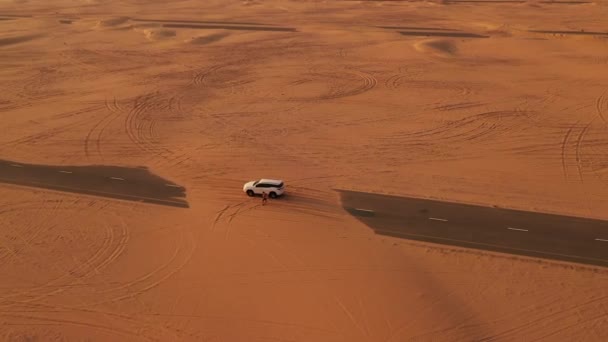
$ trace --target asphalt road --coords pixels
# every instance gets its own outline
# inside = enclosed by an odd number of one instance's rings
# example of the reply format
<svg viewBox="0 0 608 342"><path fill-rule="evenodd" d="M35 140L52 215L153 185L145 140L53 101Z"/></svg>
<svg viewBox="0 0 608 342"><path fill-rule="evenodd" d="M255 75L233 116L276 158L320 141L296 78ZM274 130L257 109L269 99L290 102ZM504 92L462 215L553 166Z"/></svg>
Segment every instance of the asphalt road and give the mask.
<svg viewBox="0 0 608 342"><path fill-rule="evenodd" d="M608 267L608 221L506 209L445 202L423 199L402 197L347 191L340 191L344 208L379 234L414 240L528 256Z"/></svg>
<svg viewBox="0 0 608 342"><path fill-rule="evenodd" d="M131 168L112 166L60 166L27 164L4 160L0 160L0 183L22 186L83 194L132 201L187 208L189 206L185 198L186 194L184 188L160 177L151 173L147 168Z"/></svg>

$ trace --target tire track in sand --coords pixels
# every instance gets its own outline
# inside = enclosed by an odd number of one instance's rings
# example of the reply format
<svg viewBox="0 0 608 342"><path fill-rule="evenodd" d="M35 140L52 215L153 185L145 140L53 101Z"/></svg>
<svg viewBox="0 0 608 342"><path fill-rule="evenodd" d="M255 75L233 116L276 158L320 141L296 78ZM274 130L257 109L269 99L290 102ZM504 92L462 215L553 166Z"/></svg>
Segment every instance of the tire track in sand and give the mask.
<svg viewBox="0 0 608 342"><path fill-rule="evenodd" d="M97 322L88 322L81 320L62 318L57 317L57 314L53 317L47 317L37 316L33 314L26 314L7 311L9 312L0 312L0 317L4 317L5 320L14 319L18 319L21 321L25 320L33 323L30 324L51 325L78 326L90 330L100 330L115 336L124 338L135 339L139 338L148 341L160 341L156 338L152 338L142 333L139 329L134 331L128 330L112 325L108 325Z"/></svg>
<svg viewBox="0 0 608 342"><path fill-rule="evenodd" d="M178 340L183 339L184 335L195 337L199 337L182 329L165 325L160 325L153 321L139 316L118 313L89 307L83 308L58 304L44 303L26 303L15 301L10 301L3 303L8 310L2 310L4 314L16 313L20 314L28 312L27 316L17 317L21 319L28 319L45 321L51 319L60 324L66 324L94 328L101 327L100 318L103 318L104 322L103 327L114 329L118 326L121 332L129 335L142 337L143 339L151 341ZM78 313L77 317L73 313ZM63 317L64 313L67 317Z"/></svg>
<svg viewBox="0 0 608 342"><path fill-rule="evenodd" d="M30 246L37 237L44 231L48 231L56 227L58 224L52 221L60 216L58 212L64 202L64 199L51 200L44 199L37 201L18 201L0 206L0 215L8 220L12 214L18 217L19 221L18 225L6 226L10 229L5 230L0 240L0 260L5 264L9 264L16 259L18 259L26 264L30 264L23 254L23 251ZM10 254L14 259L5 259ZM72 217L63 215L62 218L67 218ZM14 230L10 230L11 227L17 227ZM28 215L23 215L24 212L28 212ZM49 226L45 230L45 224Z"/></svg>
<svg viewBox="0 0 608 342"><path fill-rule="evenodd" d="M353 328L359 331L361 335L369 338L371 334L369 328L365 323L365 315L356 315L354 311L341 299L339 295L326 286L327 282L314 271L314 267L307 265L304 258L282 242L271 237L271 236L257 230L255 231L266 237L261 241L250 235L239 232L236 234L253 248L262 252L270 259L274 261L282 269L278 272L289 272L293 271L298 272L302 270L311 270L308 274L328 291L327 298L328 303L335 304L336 310L345 316L350 322ZM317 189L311 189L298 187L298 192L302 190L311 190L312 197L305 196L304 202L311 201L315 202L318 200L333 207L334 205L327 198L327 194L332 193L329 191L320 191ZM260 203L249 207L244 208L240 203L232 206L236 208L226 221L228 225L234 216L239 215L245 212L261 207ZM282 212L287 206L291 211L300 206L295 203L275 203L279 204ZM302 212L308 215L325 215L319 211L311 210ZM325 332L338 333L338 328L333 324L334 329L324 329ZM295 271L291 266L294 261L298 266ZM311 328L297 325L296 327L304 329L309 329ZM300 205L309 206L304 203L300 203ZM339 221L339 215L335 217ZM270 204L269 209L274 206ZM340 209L335 208L337 212Z"/></svg>
<svg viewBox="0 0 608 342"><path fill-rule="evenodd" d="M3 297L4 300L11 298L26 303L35 302L47 297L59 294L76 286L76 283L82 282L94 274L99 274L102 269L117 259L124 251L130 238L129 232L125 226L121 226L118 239L117 241L115 229L106 224L104 227L104 235L102 239L102 243L90 257L81 261L76 265L71 267L54 264L53 268L61 274L54 278L34 287L22 290L16 291ZM24 235L19 234L18 237L24 245L30 252L39 250L32 243L31 239L28 241ZM100 205L96 210L104 210L108 205ZM59 224L54 224L47 228L47 231L55 228ZM59 208L60 204L56 204L55 211Z"/></svg>
<svg viewBox="0 0 608 342"><path fill-rule="evenodd" d="M569 127L562 140L561 145L561 160L563 176L566 181L570 181L569 168L569 158L570 160L569 150L573 151L573 159L575 163L576 173L580 182L584 183L584 173L583 156L581 150L585 142L585 138L594 120L592 120L584 126L580 126L580 120Z"/></svg>
<svg viewBox="0 0 608 342"><path fill-rule="evenodd" d="M351 88L340 88L322 98L323 100L329 99L333 99L342 98L346 97L359 95L365 93L374 89L377 85L377 80L374 76L369 73L354 70L350 73L360 78L361 81L359 82L358 86Z"/></svg>
<svg viewBox="0 0 608 342"><path fill-rule="evenodd" d="M227 66L232 65L230 64L222 64L218 65L215 65L198 72L195 73L191 80L190 84L194 86L201 86L206 84L208 79L210 75Z"/></svg>
<svg viewBox="0 0 608 342"><path fill-rule="evenodd" d="M108 101L106 97L104 104L106 109L110 114L104 117L91 128L85 138L84 145L85 157L90 158L91 156L91 145L94 143L97 154L103 160L103 155L101 147L101 144L105 130L118 118L122 115L124 111L118 100L114 97L112 101Z"/></svg>
<svg viewBox="0 0 608 342"><path fill-rule="evenodd" d="M564 178L567 182L569 180L567 163L567 152L569 141L573 131L575 130L579 122L578 120L574 125L570 126L563 138L561 145L561 158L562 170Z"/></svg>
<svg viewBox="0 0 608 342"><path fill-rule="evenodd" d="M95 290L94 300L90 301L80 300L80 305L74 306L73 309L86 310L93 306L135 298L159 285L181 270L190 260L196 249L198 241L194 233L187 235L181 227L178 232L170 257L159 266L134 279L119 283L105 283ZM116 244L116 234L110 227L106 226L106 234L104 238L104 246L112 245L114 248L101 247L94 255L76 268L69 271L63 270L61 277L48 283L29 290L2 297L1 301L16 302L23 304L35 305L43 298L66 291L74 287L76 282L81 282L90 275L117 259L124 251L130 238L127 226L123 224L121 237ZM43 290L42 293L31 293L38 290ZM82 286L87 285L82 282ZM67 278L71 277L72 281Z"/></svg>
<svg viewBox="0 0 608 342"><path fill-rule="evenodd" d="M0 144L0 150L3 148L13 148L20 145L31 145L47 141L48 139L56 137L58 135L80 127L91 121L89 116L83 119L71 120L66 124L53 127L47 129L41 130L36 133ZM86 114L96 113L98 111L103 109L105 107L98 105L91 106L59 114L53 117L57 119L63 118L87 116Z"/></svg>
<svg viewBox="0 0 608 342"><path fill-rule="evenodd" d="M177 228L176 239L170 257L158 267L136 278L123 283L119 285L97 291L100 299L91 303L87 303L87 305L96 305L112 303L136 297L156 287L183 269L191 259L197 248L198 240L194 233L189 234L185 232L185 228Z"/></svg>
<svg viewBox="0 0 608 342"><path fill-rule="evenodd" d="M239 216L245 213L258 208L262 205L256 202L252 204L253 198L247 198L246 200L242 201L232 204L228 204L218 211L217 211L210 228L211 231L215 231L221 223L224 223L224 237L226 240L229 238L231 231L231 225L233 220Z"/></svg>
<svg viewBox="0 0 608 342"><path fill-rule="evenodd" d="M3 265L15 264L19 261L25 264L29 264L29 261L20 253L23 248L24 243L18 244L19 233L23 237L26 243L31 242L38 233L36 226L41 227L31 220L37 221L40 219L49 219L48 215L44 215L45 209L43 205L45 201L15 201L15 202L0 206L0 214L5 220L9 220L12 214L20 217L19 231L6 230L0 237L0 260ZM33 215L23 215L24 211L32 211ZM11 228L11 225L6 226Z"/></svg>
<svg viewBox="0 0 608 342"><path fill-rule="evenodd" d="M384 84L386 88L393 90L397 90L404 83L403 80L411 80L415 77L424 74L424 71L421 69L414 69L410 67L400 67L398 73L390 76L385 80Z"/></svg>
<svg viewBox="0 0 608 342"><path fill-rule="evenodd" d="M512 131L519 125L521 125L520 119L529 117L530 112L514 109L516 110L504 110L492 111L480 113L455 120L451 120L440 126L425 130L417 131L409 133L403 133L399 135L402 139L406 139L406 143L425 143L430 140L437 141L439 140L444 141L459 142L474 141L487 136L493 135L497 135Z"/></svg>
<svg viewBox="0 0 608 342"><path fill-rule="evenodd" d="M130 108L125 118L125 132L130 140L142 151L157 155L161 154L160 150L156 147L152 138L153 134L146 135L145 133L153 132L154 121L149 112L157 109L156 97L160 96L158 92L155 92L142 95L135 98L132 108Z"/></svg>
<svg viewBox="0 0 608 342"><path fill-rule="evenodd" d="M608 125L608 120L605 116L605 112L608 111L608 97L606 97L607 92L605 92L597 98L596 103L596 107L597 115L604 124Z"/></svg>
<svg viewBox="0 0 608 342"><path fill-rule="evenodd" d="M582 129L577 137L575 145L575 155L576 165L578 173L579 178L582 184L584 182L583 177L583 167L581 157L581 147L584 141L584 137L585 137L592 123L591 121L589 124L588 124Z"/></svg>
<svg viewBox="0 0 608 342"><path fill-rule="evenodd" d="M58 96L62 95L62 92L54 87L55 84L61 80L69 78L58 68L44 67L38 69L36 74L22 80L20 91L15 95L20 99L28 103L35 101L43 101Z"/></svg>
<svg viewBox="0 0 608 342"><path fill-rule="evenodd" d="M540 324L549 320L553 322L557 320L565 320L567 316L579 311L581 309L593 305L603 305L608 296L602 296L600 297L591 299L582 303L573 305L550 313L537 318L526 320L521 324L510 328L482 340L483 341L508 340L517 336L521 336L521 332L531 329Z"/></svg>
<svg viewBox="0 0 608 342"><path fill-rule="evenodd" d="M172 94L168 97L161 95L161 91L156 91L139 96L134 99L132 107L126 112L124 123L124 129L128 138L141 151L149 155L151 159L160 158L160 160L152 161L147 162L156 164L163 163L169 163L173 166L180 165L188 160L192 157L186 153L179 153L164 146L160 142L160 136L157 130L159 122L175 120L183 116L183 111L181 103L182 98L178 95Z"/></svg>
<svg viewBox="0 0 608 342"><path fill-rule="evenodd" d="M329 72L312 70L308 75L309 77L295 81L290 84L292 86L304 85L311 82L319 82L329 85L329 90L313 96L298 96L289 98L292 101L318 101L333 100L360 95L368 92L372 90L376 87L378 82L377 78L370 73L350 68L342 71L333 71Z"/></svg>
<svg viewBox="0 0 608 342"><path fill-rule="evenodd" d="M191 86L208 86L214 89L222 89L241 86L254 82L256 78L242 78L244 73L240 71L247 62L248 61L243 60L239 61L229 62L214 65L203 70L195 73L190 83ZM231 68L235 68L235 70L231 70Z"/></svg>

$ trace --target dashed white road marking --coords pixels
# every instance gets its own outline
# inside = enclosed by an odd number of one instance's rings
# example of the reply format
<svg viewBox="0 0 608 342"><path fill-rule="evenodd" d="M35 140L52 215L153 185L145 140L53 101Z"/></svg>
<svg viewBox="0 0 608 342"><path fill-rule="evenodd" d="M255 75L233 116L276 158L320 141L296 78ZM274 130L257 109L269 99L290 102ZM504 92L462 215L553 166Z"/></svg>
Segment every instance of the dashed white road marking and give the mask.
<svg viewBox="0 0 608 342"><path fill-rule="evenodd" d="M371 210L358 208L355 208L355 210L360 211L366 212L370 212L372 213L375 211Z"/></svg>
<svg viewBox="0 0 608 342"><path fill-rule="evenodd" d="M446 222L449 220L441 218L429 217L429 220L439 221Z"/></svg>
<svg viewBox="0 0 608 342"><path fill-rule="evenodd" d="M596 238L595 240L597 241L608 242L608 239L606 239Z"/></svg>
<svg viewBox="0 0 608 342"><path fill-rule="evenodd" d="M127 199L131 201L146 202L150 203L165 204L174 205L182 207L188 207L188 203L184 201L174 200L165 200L152 197L128 195L129 194L100 191L96 190L91 192L89 189L74 187L69 187L58 185L53 187L59 191L64 191L77 192L81 193L85 196L97 196L101 195L118 199ZM24 183L31 186L43 187L48 184L36 182L29 182L29 181Z"/></svg>
<svg viewBox="0 0 608 342"><path fill-rule="evenodd" d="M23 166L22 165L14 164L10 164L10 166L15 167L17 167L22 168Z"/></svg>
<svg viewBox="0 0 608 342"><path fill-rule="evenodd" d="M124 179L123 178L115 177L110 177L110 179L122 181L124 181Z"/></svg>
<svg viewBox="0 0 608 342"><path fill-rule="evenodd" d="M74 172L61 170L58 172L67 174L71 174Z"/></svg>
<svg viewBox="0 0 608 342"><path fill-rule="evenodd" d="M517 228L508 227L507 229L517 231L521 231L528 232L528 230L527 229L523 229Z"/></svg>

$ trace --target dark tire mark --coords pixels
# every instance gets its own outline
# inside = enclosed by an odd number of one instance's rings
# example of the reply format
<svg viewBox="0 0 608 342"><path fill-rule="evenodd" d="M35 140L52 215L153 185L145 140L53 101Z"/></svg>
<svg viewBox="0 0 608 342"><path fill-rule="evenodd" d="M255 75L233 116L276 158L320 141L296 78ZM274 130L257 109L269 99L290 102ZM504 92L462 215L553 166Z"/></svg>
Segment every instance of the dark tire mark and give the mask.
<svg viewBox="0 0 608 342"><path fill-rule="evenodd" d="M217 212L213 222L212 225L212 230L215 229L216 225L221 221L222 217L225 213L231 206L230 205L226 205L226 206Z"/></svg>
<svg viewBox="0 0 608 342"><path fill-rule="evenodd" d="M175 166L183 164L193 157L184 152L176 151L162 145L160 136L157 129L162 126L163 122L178 121L183 120L186 115L183 110L181 102L183 97L181 95L171 94L165 95L158 92L147 93L134 99L133 105L126 115L124 124L126 133L129 138L139 150L147 154L152 158L159 157L154 163L170 163L170 165Z"/></svg>
<svg viewBox="0 0 608 342"><path fill-rule="evenodd" d="M196 86L207 86L214 89L223 89L243 86L244 85L255 82L255 78L247 78L243 73L243 66L247 61L237 61L235 62L231 62L215 65L195 74L191 82L191 85Z"/></svg>
<svg viewBox="0 0 608 342"><path fill-rule="evenodd" d="M608 109L608 98L606 98L606 92L605 92L597 98L596 105L596 109L598 117L606 124L608 125L608 122L604 114L605 114L605 110Z"/></svg>
<svg viewBox="0 0 608 342"><path fill-rule="evenodd" d="M513 129L515 127L501 125L501 121L508 118L528 117L528 112L514 110L516 111L500 111L486 112L467 117L457 120L450 121L443 125L432 129L410 133L402 134L401 137L407 139L407 143L423 143L427 138L431 138L435 140L462 141L471 141L476 140L491 134L495 134Z"/></svg>
<svg viewBox="0 0 608 342"><path fill-rule="evenodd" d="M116 259L124 250L128 241L129 234L124 226L122 237L119 243L115 243L114 233L114 229L106 225L105 228L105 237L102 241L101 246L86 259L74 266L66 268L58 264L54 264L51 268L59 271L59 275L41 284L23 289L14 289L12 293L8 293L1 298L4 300L10 299L26 303L36 302L44 298L66 291L75 286L77 282L81 282ZM57 217L55 212L62 208L63 200L55 201L49 201L43 200L39 209L46 209L47 217L35 215L37 226L46 225L45 231L50 231L57 227L60 223L49 222L49 218ZM40 227L36 232L28 238L25 234L23 229L16 233L23 247L27 248L27 252L40 253L38 248L34 246L32 240L42 233ZM95 210L104 210L107 205L96 206ZM63 207L70 207L79 201L77 201ZM63 223L66 217L61 215ZM97 203L92 202L89 207ZM26 209L32 209L31 205Z"/></svg>
<svg viewBox="0 0 608 342"><path fill-rule="evenodd" d="M307 101L312 100L320 101L337 99L359 95L372 90L377 86L377 79L369 73L356 70L348 70L340 72L312 72L307 75L310 77L293 82L292 85L299 85L318 80L323 80L330 85L330 89L327 93L311 97L299 97L291 98L291 100Z"/></svg>
<svg viewBox="0 0 608 342"><path fill-rule="evenodd" d="M589 123L582 129L577 138L575 145L575 156L578 173L581 184L583 181L583 167L581 159L581 145L583 144L585 135L586 135L588 130L591 125L591 123Z"/></svg>
<svg viewBox="0 0 608 342"><path fill-rule="evenodd" d="M340 89L332 94L322 97L322 99L333 99L346 97L359 95L370 91L376 87L377 83L377 79L372 75L368 73L357 71L353 71L353 74L359 77L362 81L357 87L350 89Z"/></svg>
<svg viewBox="0 0 608 342"><path fill-rule="evenodd" d="M384 83L385 87L389 89L394 90L398 89L403 84L403 80L412 80L412 78L423 74L423 70L414 70L409 67L399 67L399 73L393 75L386 79Z"/></svg>
<svg viewBox="0 0 608 342"><path fill-rule="evenodd" d="M155 128L157 117L153 112L159 110L167 109L167 104L161 100L159 92L153 92L137 97L134 101L133 107L130 109L125 119L125 131L130 140L142 151L153 155L160 156L164 152L171 152L163 148L156 146L158 142L155 132Z"/></svg>
<svg viewBox="0 0 608 342"><path fill-rule="evenodd" d="M73 129L78 128L90 122L90 118L84 118L86 119L75 120L65 125L48 129L31 135L10 141L0 145L0 148L12 148L19 145L25 145L32 144L44 141L55 136ZM93 113L104 108L103 106L95 105L96 106L87 107L73 111L60 114L55 118L65 118L73 116L82 116L85 114Z"/></svg>
<svg viewBox="0 0 608 342"><path fill-rule="evenodd" d="M567 149L570 137L571 136L573 131L579 123L577 122L569 128L565 135L563 141L562 139L561 149L562 169L565 181L566 180L568 180L567 163Z"/></svg>
<svg viewBox="0 0 608 342"><path fill-rule="evenodd" d="M474 102L459 102L461 103L457 103L442 105L435 107L434 109L442 111L450 111L466 109L478 107L485 105L484 103Z"/></svg>
<svg viewBox="0 0 608 342"><path fill-rule="evenodd" d="M124 112L115 97L112 101L105 100L105 107L110 113L109 115L105 116L92 127L85 138L84 146L85 154L87 158L91 157L90 146L93 140L96 148L96 152L103 160L103 156L101 147L101 143L104 133L108 126L120 116ZM93 135L95 138L93 139Z"/></svg>

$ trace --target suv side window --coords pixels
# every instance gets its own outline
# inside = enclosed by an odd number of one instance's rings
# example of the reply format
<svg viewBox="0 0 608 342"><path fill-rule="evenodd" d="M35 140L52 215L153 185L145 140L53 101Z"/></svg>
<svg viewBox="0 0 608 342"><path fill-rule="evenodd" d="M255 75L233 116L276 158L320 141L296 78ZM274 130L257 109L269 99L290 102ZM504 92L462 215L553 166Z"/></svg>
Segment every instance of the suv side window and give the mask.
<svg viewBox="0 0 608 342"><path fill-rule="evenodd" d="M266 188L269 186L266 184L262 183L258 183L256 186L256 188Z"/></svg>

